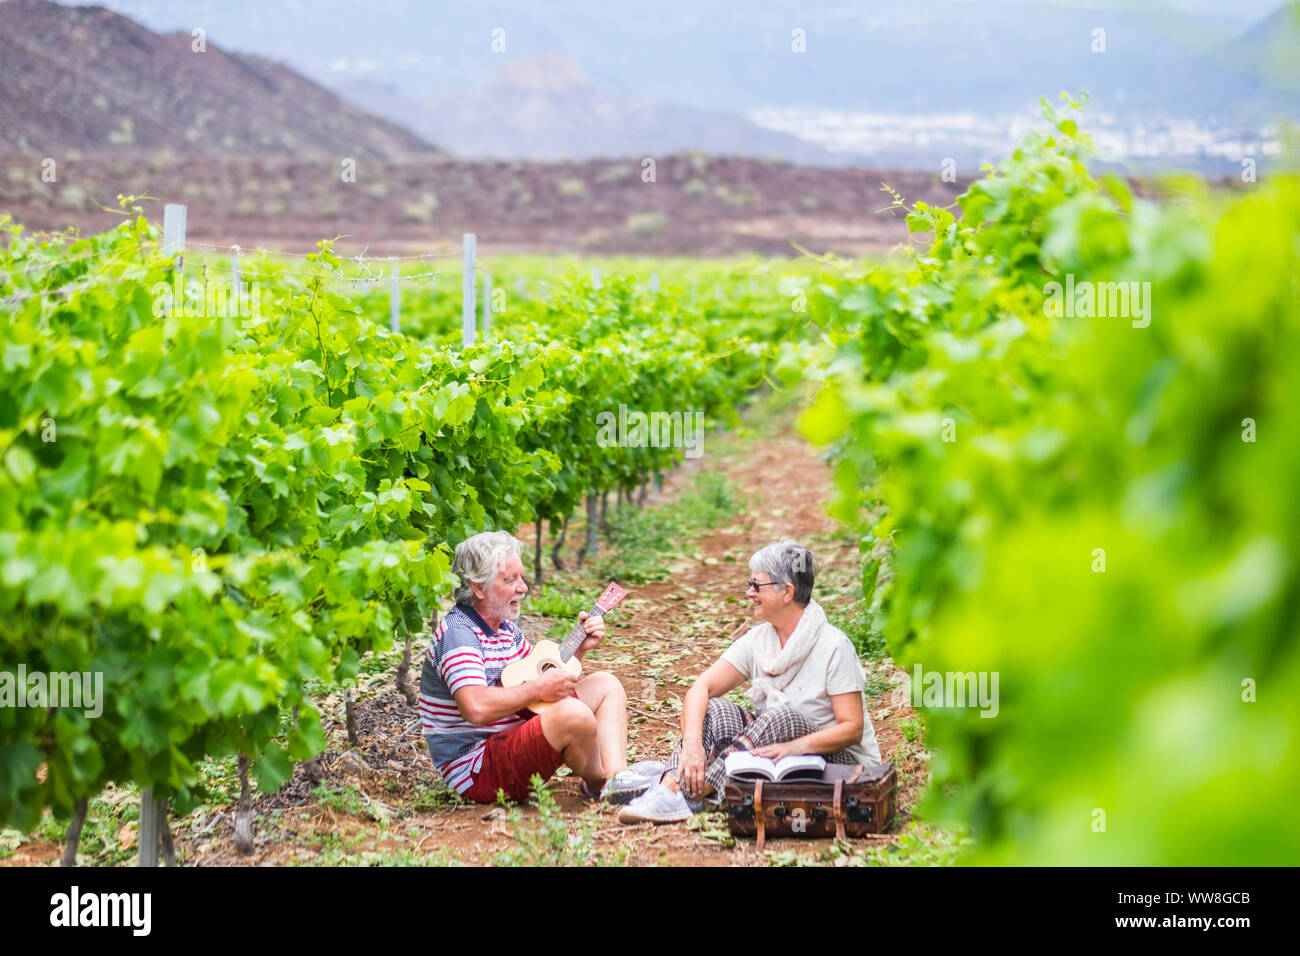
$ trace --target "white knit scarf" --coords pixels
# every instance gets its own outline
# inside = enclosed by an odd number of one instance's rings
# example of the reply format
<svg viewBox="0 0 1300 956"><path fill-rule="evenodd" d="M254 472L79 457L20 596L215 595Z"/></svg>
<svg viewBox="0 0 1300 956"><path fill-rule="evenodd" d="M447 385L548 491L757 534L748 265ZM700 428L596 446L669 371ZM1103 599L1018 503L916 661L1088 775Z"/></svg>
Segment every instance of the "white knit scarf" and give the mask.
<svg viewBox="0 0 1300 956"><path fill-rule="evenodd" d="M760 714L768 709L788 703L788 699L782 690L792 681L815 644L827 622L824 611L816 601L810 599L788 640L783 647L775 629L769 622L764 621L755 628L754 647L756 674L748 694Z"/></svg>

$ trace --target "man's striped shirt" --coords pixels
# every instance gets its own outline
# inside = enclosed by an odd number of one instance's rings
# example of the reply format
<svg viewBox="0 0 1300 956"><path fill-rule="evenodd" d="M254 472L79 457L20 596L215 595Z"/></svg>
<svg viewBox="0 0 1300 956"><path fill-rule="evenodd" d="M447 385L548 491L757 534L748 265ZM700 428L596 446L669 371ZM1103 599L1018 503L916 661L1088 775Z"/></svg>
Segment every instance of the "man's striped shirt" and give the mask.
<svg viewBox="0 0 1300 956"><path fill-rule="evenodd" d="M419 702L423 731L433 760L451 789L463 794L469 789L481 768L485 744L490 735L522 725L531 715L525 711L509 715L487 725L475 725L463 719L452 695L461 688L477 686L501 686L500 674L508 663L526 656L533 649L512 621L503 621L497 631L492 632L472 606L458 604L445 615L435 630L422 667Z"/></svg>

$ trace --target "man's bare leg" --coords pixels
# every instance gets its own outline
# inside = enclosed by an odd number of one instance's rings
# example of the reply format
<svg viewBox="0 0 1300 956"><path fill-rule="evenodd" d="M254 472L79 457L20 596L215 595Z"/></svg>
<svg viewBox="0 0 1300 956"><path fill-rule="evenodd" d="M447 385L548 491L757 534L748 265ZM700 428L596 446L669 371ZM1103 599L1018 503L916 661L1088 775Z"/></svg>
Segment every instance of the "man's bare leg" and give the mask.
<svg viewBox="0 0 1300 956"><path fill-rule="evenodd" d="M598 742L596 716L588 705L578 698L567 698L556 703L542 712L542 730L547 742L559 753L566 764L586 782L589 790L598 793L605 779Z"/></svg>
<svg viewBox="0 0 1300 956"><path fill-rule="evenodd" d="M580 679L575 689L579 699L591 709L595 716L597 728L597 742L605 777L608 778L627 768L627 702L626 693L617 678L609 672L597 672Z"/></svg>

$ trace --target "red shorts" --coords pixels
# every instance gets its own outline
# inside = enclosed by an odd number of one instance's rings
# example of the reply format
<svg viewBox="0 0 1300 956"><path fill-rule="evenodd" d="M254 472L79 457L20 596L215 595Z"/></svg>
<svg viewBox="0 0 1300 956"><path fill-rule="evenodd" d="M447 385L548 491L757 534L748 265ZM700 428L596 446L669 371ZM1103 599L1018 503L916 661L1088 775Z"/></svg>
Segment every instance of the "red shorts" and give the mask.
<svg viewBox="0 0 1300 956"><path fill-rule="evenodd" d="M545 782L563 764L562 755L549 744L543 733L541 715L534 715L523 725L493 735L486 741L481 768L470 788L462 795L476 803L496 803L498 790L504 791L507 798L519 802L526 801L531 791L531 776L538 773Z"/></svg>

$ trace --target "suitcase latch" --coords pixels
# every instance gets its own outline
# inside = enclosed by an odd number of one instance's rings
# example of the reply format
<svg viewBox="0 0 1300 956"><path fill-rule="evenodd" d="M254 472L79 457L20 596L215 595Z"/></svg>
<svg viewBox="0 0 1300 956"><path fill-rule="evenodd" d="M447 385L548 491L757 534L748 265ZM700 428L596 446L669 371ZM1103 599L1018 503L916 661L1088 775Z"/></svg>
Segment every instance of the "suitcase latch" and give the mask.
<svg viewBox="0 0 1300 956"><path fill-rule="evenodd" d="M752 795L746 794L742 804L734 805L729 809L731 814L737 821L751 821L755 819L755 813Z"/></svg>
<svg viewBox="0 0 1300 956"><path fill-rule="evenodd" d="M850 797L847 803L847 818L856 822L868 822L872 821L874 808L871 804L861 805L856 797Z"/></svg>

